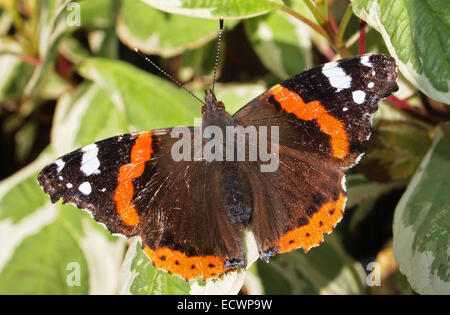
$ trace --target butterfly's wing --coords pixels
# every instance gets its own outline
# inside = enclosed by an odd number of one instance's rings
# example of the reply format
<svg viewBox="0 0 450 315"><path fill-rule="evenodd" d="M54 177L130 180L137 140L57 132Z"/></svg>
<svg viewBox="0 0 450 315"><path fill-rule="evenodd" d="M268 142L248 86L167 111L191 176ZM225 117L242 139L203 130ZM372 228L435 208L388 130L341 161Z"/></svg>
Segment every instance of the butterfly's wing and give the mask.
<svg viewBox="0 0 450 315"><path fill-rule="evenodd" d="M255 99L245 106L233 116L238 123L245 126L276 125L280 127L280 145L285 146L309 155L314 158L332 165L343 167L350 167L357 163L365 150L364 143L370 135L372 119L378 107L380 100L390 95L398 89L396 82L397 72L395 61L392 57L381 54L370 54L362 56L349 58L316 67L295 76L273 87Z"/></svg>
<svg viewBox="0 0 450 315"><path fill-rule="evenodd" d="M209 189L220 186L219 169L203 162L182 161L176 162L172 159L171 150L175 142L179 140L171 137L171 129L161 129L130 134L103 140L70 153L44 168L38 177L39 183L54 202L62 198L63 202L72 204L91 213L96 221L102 223L113 233L118 233L128 236L140 235L144 250L156 267L178 275L186 279L194 279L201 276L205 279L217 277L240 266L245 266L245 258L240 244L241 228L233 224L223 211L219 208L220 193L214 193L220 189Z"/></svg>
<svg viewBox="0 0 450 315"><path fill-rule="evenodd" d="M258 245L261 258L267 260L277 253L284 253L301 247L306 251L322 242L324 234L330 233L338 222L342 219L346 200L345 175L340 168L328 165L291 149L285 147L280 149L279 169L275 172L260 172L260 166L256 163L247 163L248 176L253 184L253 199L254 207L250 225Z"/></svg>
<svg viewBox="0 0 450 315"><path fill-rule="evenodd" d="M136 223L140 216L132 206L127 209L127 202L132 198L133 192L132 180L141 173L145 162L152 158L156 151L161 137L166 137L168 130L161 129L152 131L140 132L114 137L91 144L67 154L44 168L38 176L38 181L42 188L50 197L53 203L62 198L63 203L70 203L91 213L95 220L105 225L111 232L131 236L137 235L140 230Z"/></svg>
<svg viewBox="0 0 450 315"><path fill-rule="evenodd" d="M252 179L254 206L251 226L260 250L261 257L266 259L278 252L285 252L301 247L307 250L323 241L323 233L330 233L343 214L346 199L344 169L355 165L365 151L364 143L370 136L372 119L378 107L380 100L388 96L398 89L396 82L397 70L394 59L383 54L374 54L345 59L314 68L293 77L275 86L249 103L234 115L234 119L242 126L279 126L279 170L271 173L260 173L260 163L248 163L249 175Z"/></svg>

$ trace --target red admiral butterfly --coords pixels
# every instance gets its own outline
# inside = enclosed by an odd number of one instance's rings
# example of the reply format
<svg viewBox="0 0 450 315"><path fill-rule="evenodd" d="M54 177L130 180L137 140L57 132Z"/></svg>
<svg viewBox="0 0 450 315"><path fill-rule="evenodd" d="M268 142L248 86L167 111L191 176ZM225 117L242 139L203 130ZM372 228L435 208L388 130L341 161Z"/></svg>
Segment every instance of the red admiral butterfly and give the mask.
<svg viewBox="0 0 450 315"><path fill-rule="evenodd" d="M394 58L381 54L370 54L324 64L297 75L273 87L246 105L232 117L209 89L206 93L206 103L203 109L203 126L279 126L279 166L275 172L260 172L261 161L205 161L175 161L171 157L172 146L179 140L171 136L172 128L144 131L111 138L87 146L66 155L44 168L37 180L54 203L59 199L91 212L95 220L103 224L113 233L141 237L144 250L155 266L186 279L213 278L247 265L240 235L248 227L253 232L261 258L267 261L276 254L288 252L301 247L306 251L324 241L323 233L330 233L343 216L346 194L344 170L355 165L366 150L363 144L370 137L372 120L380 101L397 90L397 69Z"/></svg>

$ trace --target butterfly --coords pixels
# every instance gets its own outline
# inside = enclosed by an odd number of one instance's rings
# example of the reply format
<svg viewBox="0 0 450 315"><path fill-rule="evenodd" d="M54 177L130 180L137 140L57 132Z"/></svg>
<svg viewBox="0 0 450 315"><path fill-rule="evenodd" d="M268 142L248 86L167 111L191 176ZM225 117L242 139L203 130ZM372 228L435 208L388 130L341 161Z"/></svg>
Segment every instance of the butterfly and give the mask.
<svg viewBox="0 0 450 315"><path fill-rule="evenodd" d="M224 274L247 266L242 234L246 229L252 232L257 244L260 258L267 261L276 254L303 248L305 252L323 242L324 234L331 233L337 223L342 219L347 198L344 171L358 163L365 151L364 143L370 138L372 121L380 101L397 91L397 67L394 58L383 54L367 54L321 65L294 76L274 86L250 102L233 115L228 114L222 102L217 101L212 90L206 91L202 128L217 127L221 130L231 127L270 129L267 142L277 153L277 166L271 171L261 171L265 161L248 159L249 154L245 153L243 159L223 158L208 159L204 157L188 159L173 158L174 148L181 139L174 137L175 128L148 130L114 137L91 144L61 157L44 168L38 176L38 182L54 203L60 199L90 212L96 221L106 226L109 231L130 237L139 236L145 253L156 267L188 280L218 278ZM244 134L245 149L258 148L261 142L251 140L249 134ZM191 158L195 149L195 127L185 127L193 134L187 138L192 141L188 146ZM220 157L226 154L219 144L211 152ZM200 132L200 143L204 144L206 138Z"/></svg>

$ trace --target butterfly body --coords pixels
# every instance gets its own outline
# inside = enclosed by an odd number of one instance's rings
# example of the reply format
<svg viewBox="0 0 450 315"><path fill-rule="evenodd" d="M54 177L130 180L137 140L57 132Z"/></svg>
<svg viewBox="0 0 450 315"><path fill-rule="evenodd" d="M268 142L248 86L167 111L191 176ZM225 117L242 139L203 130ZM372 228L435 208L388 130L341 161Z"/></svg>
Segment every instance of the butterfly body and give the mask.
<svg viewBox="0 0 450 315"><path fill-rule="evenodd" d="M246 229L252 232L257 243L260 257L267 261L276 254L302 248L306 251L320 244L342 218L346 201L345 170L358 162L365 150L364 143L370 135L372 119L378 107L380 100L396 91L397 69L393 58L378 53L345 59L316 67L293 77L273 87L252 101L232 116L226 112L223 103L217 101L212 91L207 91L202 111L203 119L201 128L187 127L183 129L192 143L186 147L183 158L174 158L173 150L181 140L173 135L176 128L151 130L124 135L100 141L65 155L42 170L37 179L53 202L62 199L90 212L97 221L103 224L113 233L119 233L129 237L139 235L144 251L156 267L188 280L202 277L206 279L219 277L225 273L246 267L246 256L242 242L242 234ZM212 155L198 153L195 140L204 148L209 145L213 134L222 132L222 145L213 146ZM240 147L235 134L227 132L231 129L244 131L241 139L246 144ZM252 149L257 153L268 153L253 158Z"/></svg>

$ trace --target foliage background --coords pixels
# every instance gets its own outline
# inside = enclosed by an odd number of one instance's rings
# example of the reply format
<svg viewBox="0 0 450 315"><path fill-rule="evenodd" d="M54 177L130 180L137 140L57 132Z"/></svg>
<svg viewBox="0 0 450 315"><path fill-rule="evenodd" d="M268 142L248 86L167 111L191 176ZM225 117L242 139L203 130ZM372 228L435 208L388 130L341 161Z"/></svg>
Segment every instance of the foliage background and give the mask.
<svg viewBox="0 0 450 315"><path fill-rule="evenodd" d="M76 2L57 0L0 0L0 119L1 123L0 216L0 294L237 294L450 294L449 258L450 252L450 196L448 192L450 171L449 76L450 2L443 0L352 0L303 0L190 1L132 0L83 0ZM218 98L224 101L231 113L272 85L317 64L365 52L384 52L396 57L400 71L400 91L383 103L375 120L375 130L368 144L368 153L359 165L348 173L349 199L344 219L322 245L305 254L299 251L277 256L268 264L257 260L248 271L228 275L219 281L186 281L154 269L137 242L112 236L83 212L69 205L52 204L36 183L36 176L43 166L71 150L107 137L132 131L192 124L193 118L200 116L200 106L193 98L170 82L131 50L137 48L150 55L155 62L200 96L211 85L219 16L225 16L226 29L219 69ZM371 261L380 263L381 286L370 286ZM73 261L80 267L80 284L69 285L74 278ZM251 249L251 237L245 242Z"/></svg>

